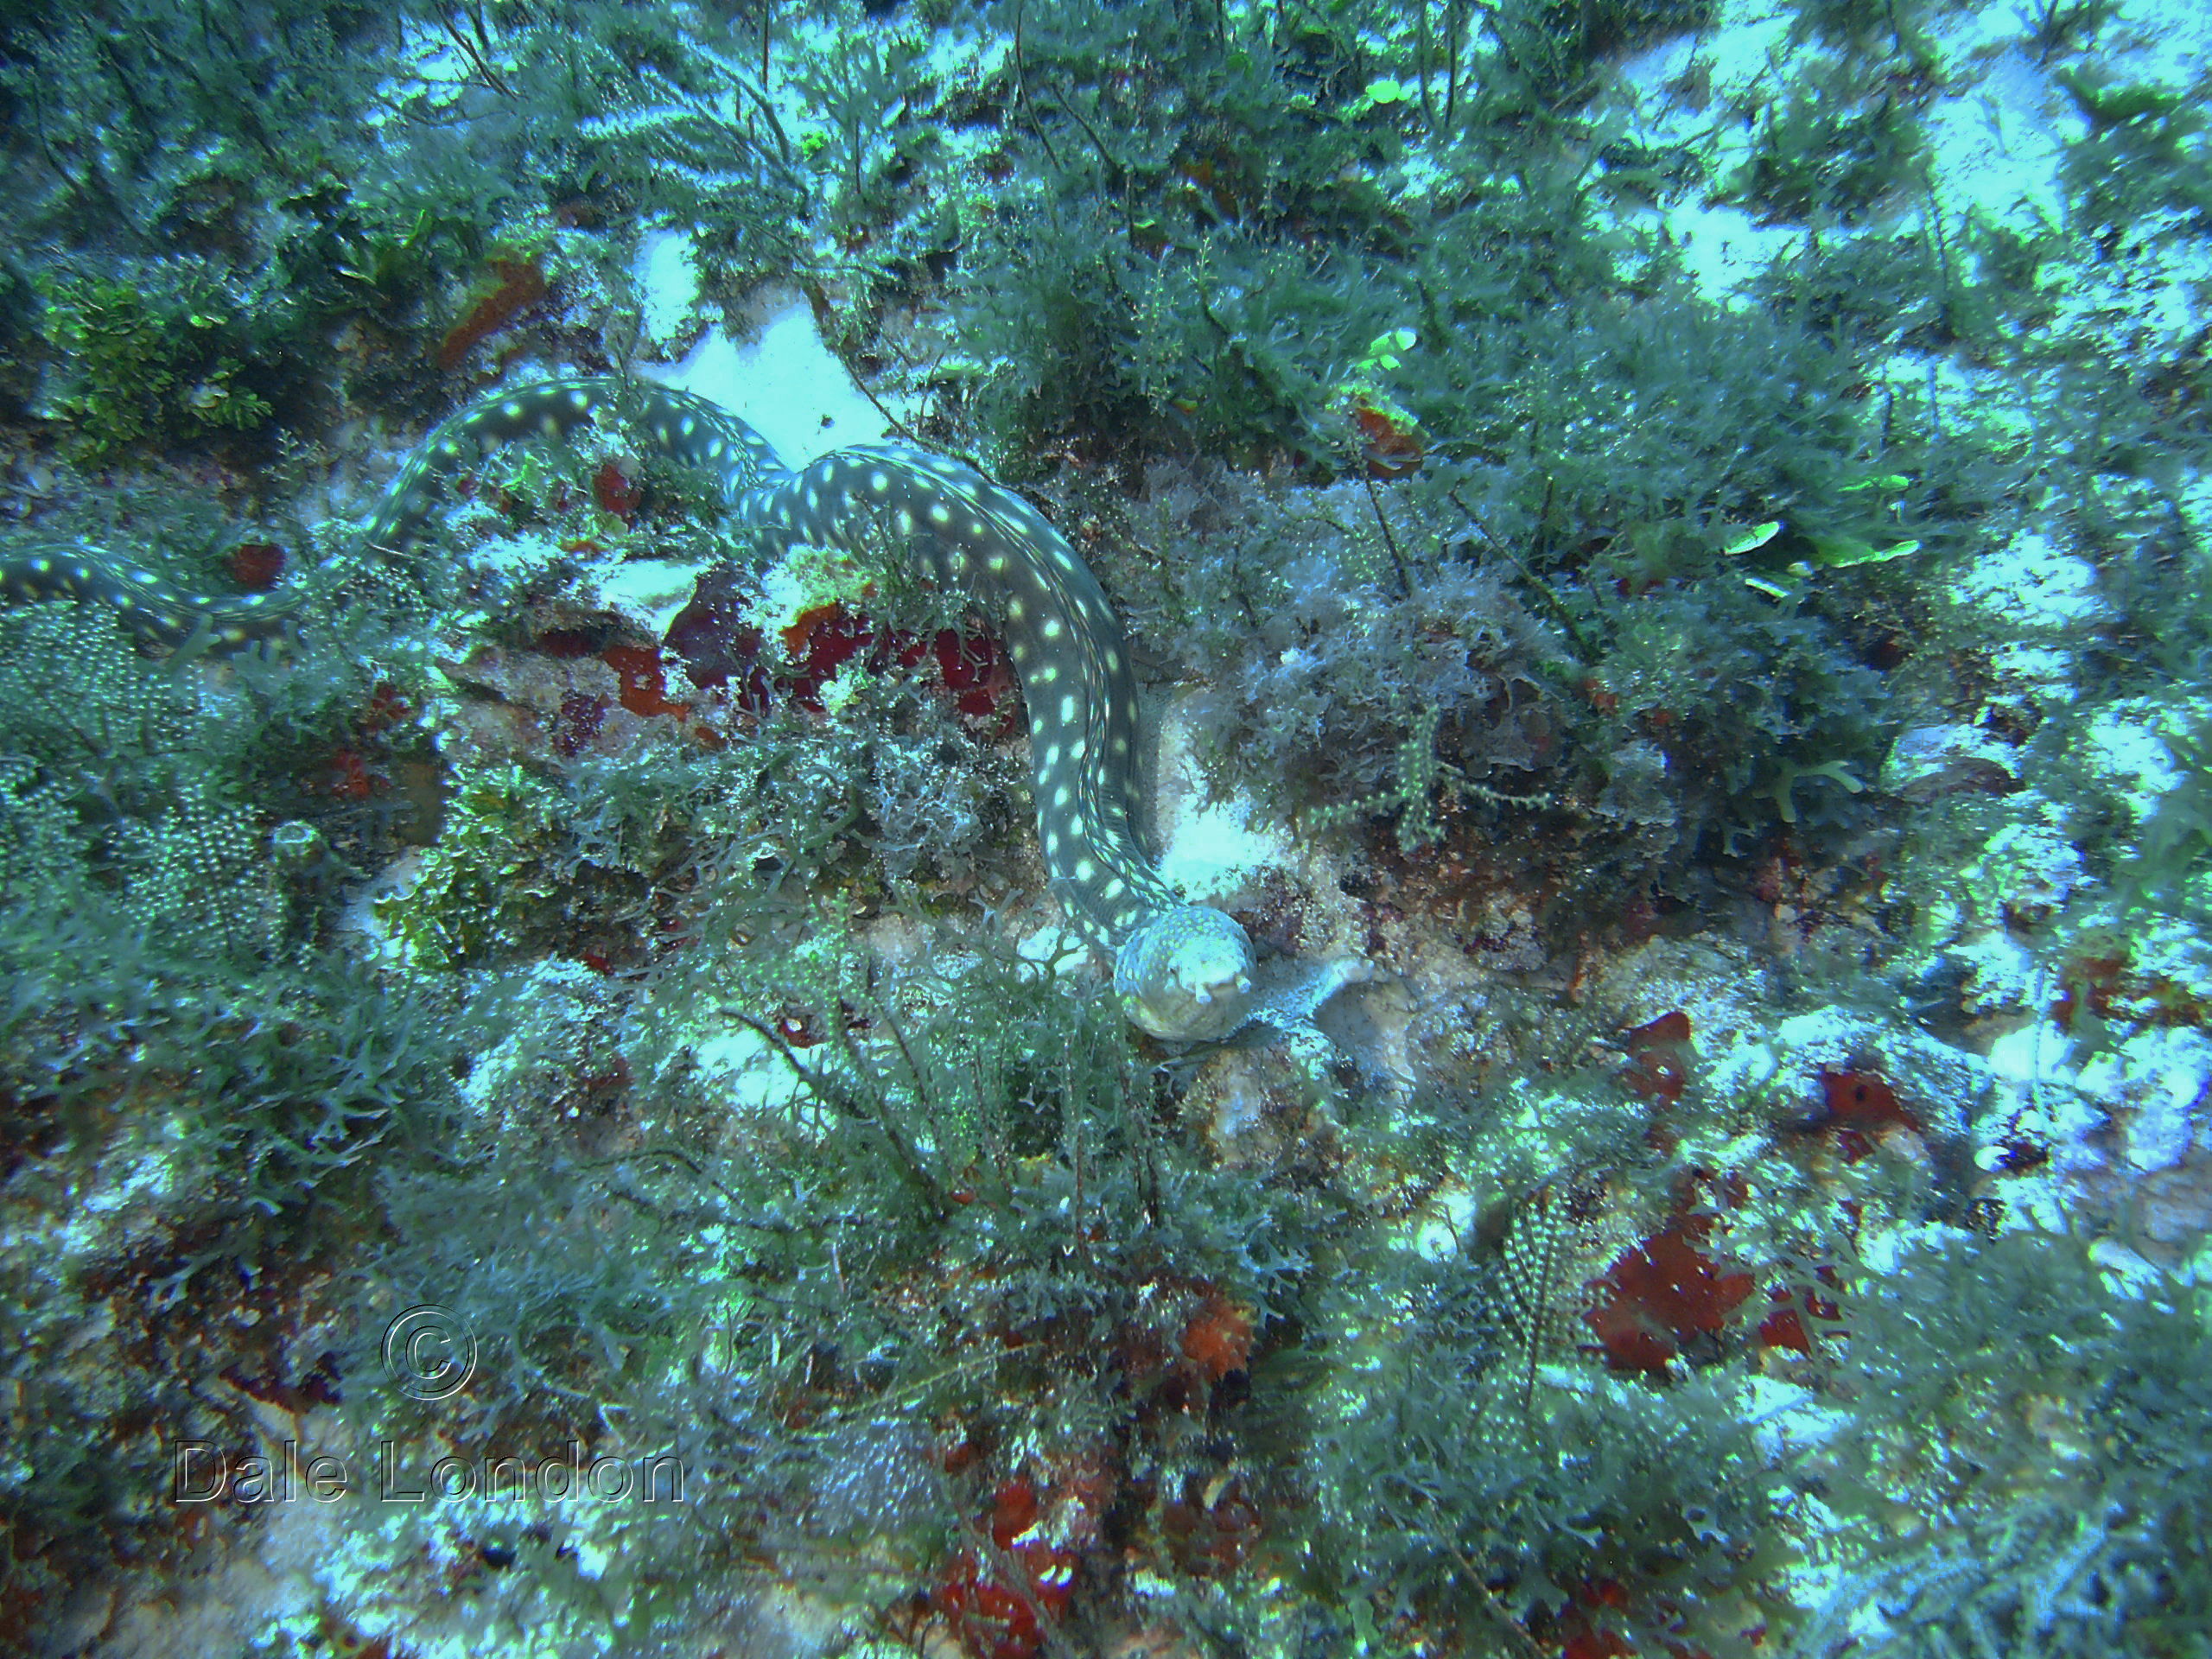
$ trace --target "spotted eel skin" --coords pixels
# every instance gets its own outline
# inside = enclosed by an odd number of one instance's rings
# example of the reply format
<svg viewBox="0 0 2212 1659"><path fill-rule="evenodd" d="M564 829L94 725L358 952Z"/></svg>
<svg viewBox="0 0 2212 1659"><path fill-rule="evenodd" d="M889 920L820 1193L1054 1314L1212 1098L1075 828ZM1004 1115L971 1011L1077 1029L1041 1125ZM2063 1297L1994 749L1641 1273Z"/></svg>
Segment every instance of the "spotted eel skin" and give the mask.
<svg viewBox="0 0 2212 1659"><path fill-rule="evenodd" d="M753 429L709 400L672 388L576 378L517 387L460 411L435 429L387 490L364 532L367 546L388 557L407 556L444 497L447 480L488 448L518 438L565 435L603 408L621 408L662 454L715 475L737 521L772 539L866 552L883 545L905 548L924 575L964 594L1002 632L1027 704L1039 831L1051 884L1076 928L1113 960L1115 992L1131 1022L1167 1041L1219 1040L1251 1017L1253 950L1243 927L1220 910L1185 903L1147 857L1137 836L1135 691L1123 634L1099 584L1071 546L1033 507L969 467L899 442L842 448L794 473ZM279 632L289 616L283 594L214 598L175 589L151 573L87 546L72 544L0 557L0 595L19 600L68 595L106 601L142 639L172 646L208 632L216 646L236 645Z"/></svg>

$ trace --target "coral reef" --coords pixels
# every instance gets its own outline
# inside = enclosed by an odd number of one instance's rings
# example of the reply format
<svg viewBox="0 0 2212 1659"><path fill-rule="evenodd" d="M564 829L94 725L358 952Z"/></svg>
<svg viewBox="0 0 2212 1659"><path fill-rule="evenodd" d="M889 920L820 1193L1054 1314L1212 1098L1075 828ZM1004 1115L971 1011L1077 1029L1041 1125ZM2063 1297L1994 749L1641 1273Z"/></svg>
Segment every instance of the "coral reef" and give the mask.
<svg viewBox="0 0 2212 1659"><path fill-rule="evenodd" d="M0 153L17 188L0 257L0 1649L29 1653L1286 1655L2202 1655L2211 1618L2212 872L2207 29L2153 0L1221 3L357 4L113 0L75 11L0 6ZM1151 877L1243 929L1279 1025L1185 1046L1133 1029L1030 824L1053 816L1022 631L804 499L817 458L886 437L1004 482L1003 510L1090 570L1127 639L1133 805ZM741 416L794 466L792 512L836 547L760 531L667 423L677 406ZM444 417L584 378L617 396L480 450ZM184 594L162 628L119 630L111 603Z"/></svg>

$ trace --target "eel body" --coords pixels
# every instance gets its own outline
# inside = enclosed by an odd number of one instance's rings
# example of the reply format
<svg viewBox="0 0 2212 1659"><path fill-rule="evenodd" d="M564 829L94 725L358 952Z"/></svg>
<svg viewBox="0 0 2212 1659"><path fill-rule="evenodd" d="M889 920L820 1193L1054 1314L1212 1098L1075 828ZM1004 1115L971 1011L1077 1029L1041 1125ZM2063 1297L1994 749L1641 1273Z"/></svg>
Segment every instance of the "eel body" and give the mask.
<svg viewBox="0 0 2212 1659"><path fill-rule="evenodd" d="M715 476L738 522L772 539L861 551L883 545L904 549L925 577L963 594L1002 632L1027 706L1039 831L1051 883L1072 923L1115 962L1115 991L1132 1023L1169 1041L1218 1040L1249 1019L1254 953L1243 929L1223 911L1185 903L1147 858L1138 835L1136 697L1124 637L1101 587L1072 547L1033 506L967 466L901 443L842 448L795 472L744 422L707 399L672 388L581 378L539 383L489 397L453 416L432 432L387 489L364 531L369 547L387 557L408 556L444 499L447 482L486 449L522 437L563 435L607 407L623 407L658 452ZM0 559L0 596L22 600L69 595L108 603L142 639L175 645L208 632L216 644L235 645L281 630L289 610L281 593L223 598L189 594L105 551L74 545L34 550Z"/></svg>

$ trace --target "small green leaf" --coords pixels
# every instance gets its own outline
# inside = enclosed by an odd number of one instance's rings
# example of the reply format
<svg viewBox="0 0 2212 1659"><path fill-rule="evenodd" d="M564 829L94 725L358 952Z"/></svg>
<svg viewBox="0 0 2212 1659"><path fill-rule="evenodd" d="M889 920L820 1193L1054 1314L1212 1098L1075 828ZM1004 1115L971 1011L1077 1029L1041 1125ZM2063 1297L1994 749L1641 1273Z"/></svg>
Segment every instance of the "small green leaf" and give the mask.
<svg viewBox="0 0 2212 1659"><path fill-rule="evenodd" d="M1887 562L1909 556L1922 546L1917 540L1905 541L1879 549L1855 537L1817 534L1810 535L1819 564L1828 569L1841 569L1862 564Z"/></svg>
<svg viewBox="0 0 2212 1659"><path fill-rule="evenodd" d="M1768 521L1740 531L1723 545L1724 555L1735 555L1751 550L1765 544L1777 534L1782 527L1780 521Z"/></svg>

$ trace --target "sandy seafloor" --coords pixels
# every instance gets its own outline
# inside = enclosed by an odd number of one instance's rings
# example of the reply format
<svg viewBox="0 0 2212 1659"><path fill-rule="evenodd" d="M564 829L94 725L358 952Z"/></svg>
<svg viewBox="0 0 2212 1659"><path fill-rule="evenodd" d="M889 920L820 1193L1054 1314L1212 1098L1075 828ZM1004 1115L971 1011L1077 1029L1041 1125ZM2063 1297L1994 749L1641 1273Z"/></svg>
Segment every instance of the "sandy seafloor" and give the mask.
<svg viewBox="0 0 2212 1659"><path fill-rule="evenodd" d="M1578 948L1530 942L1537 897L1486 889L1478 929L1381 898L1357 836L1296 833L1265 802L1218 791L1203 744L1208 686L1147 683L1153 823L1165 871L1192 896L1255 917L1297 910L1293 952L1341 985L1306 1026L1267 1042L1153 1059L1173 1071L1178 1122L1214 1165L1265 1185L1303 1168L1300 1147L1387 1119L1501 994L1560 1002L1612 1034L1568 1057L1517 1052L1518 1074L1484 1083L1534 1122L1570 1108L1549 1077L1566 1066L1660 1069L1661 1086L1745 1107L1705 1118L1700 1163L1756 1186L1783 1162L1817 1207L1824 1160L1950 1183L1961 1203L1893 1205L1850 1241L1862 1295L1916 1253L1993 1234L2032 1233L2091 1263L2107 1296L2158 1303L2202 1325L2212 1302L2212 948L2185 914L2109 916L2126 829L2086 861L2069 801L2047 794L2030 753L1993 732L1988 710L2033 700L2072 721L2069 788L2127 802L2139 826L2205 758L2175 744L2207 715L2202 688L2099 702L2088 659L2112 610L2070 524L2024 500L1956 577L1953 603L1985 631L1989 703L1909 724L1854 792L1918 807L1968 788L1988 833L1961 858L1950 896L1881 952L1885 980L1836 1001L1802 995L1797 965L1872 927L1786 869L1687 925ZM678 1571L631 1509L576 1494L212 1505L162 1544L47 1596L20 1639L38 1654L461 1654L991 1652L948 1613L944 1560L997 1527L1012 1484L1034 1483L1047 1512L993 1541L1042 1543L1081 1575L1076 1617L1001 1637L999 1652L1157 1654L1446 1651L1597 1655L1635 1650L1606 1635L1605 1585L1566 1586L1579 1613L1447 1637L1415 1607L1367 1630L1269 1623L1295 1595L1302 1516L1280 1510L1233 1570L1172 1583L1142 1547L1071 1519L1050 1445L1000 1447L996 1491L954 1498L944 1458L894 1437L848 1450L902 1522L939 1499L969 1506L969 1530L918 1556L911 1583L798 1572L767 1558L739 1591L675 1611L649 1643L633 1617L641 1584ZM2080 1554L2053 1567L2045 1605L1975 1594L2005 1571L2001 1494L1929 1515L1900 1497L1885 1547L1922 1549L1920 1569L1869 1569L1866 1522L1815 1489L1794 1491L1766 1591L1796 1622L1751 1645L1773 1653L2212 1652L2212 1631L2159 1629L2155 1647L2101 1626L2092 1533L2130 1520L2088 1511ZM2001 0L1932 23L1941 89L1920 111L1927 189L1869 216L1860 233L1898 236L1931 211L2034 232L2063 219L2063 156L2085 129L2055 75L2088 60L2128 81L2205 91L2212 8L2126 0L2082 48L2041 63L2022 43L2023 7ZM714 399L754 425L795 465L920 415L924 395L888 381L863 391L793 289L713 295L677 227L632 225L632 293L578 292L475 384L485 391L568 369L553 338L602 329L620 299L639 311L638 372ZM1711 24L1613 63L1636 142L1690 146L1719 178L1748 154L1754 135L1710 111L1764 84L1778 101L1815 53L1775 5L1727 0ZM1837 1430L1819 1359L1753 1341L1745 1313L1643 1371L1607 1366L1598 1326L1532 1363L1531 1388L1596 1401L1612 1389L1666 1392L1715 1364L1777 1470ZM2151 362L2204 355L2212 264L2202 232L2144 241L2058 283L2059 323ZM423 712L442 753L479 765L531 760L518 708L557 725L563 700L612 688L612 670L515 651L457 658L453 703ZM146 1151L93 1164L66 1217L11 1222L7 1247L80 1274L158 1227L168 1176ZM1748 286L1805 232L1690 196L1623 217L1624 231L1670 240L1714 307L1749 306ZM1099 969L1064 932L1020 813L962 928L1062 972L1074 995L1096 994ZM607 555L576 579L573 613L657 638L711 562ZM359 1407L240 1389L224 1406L244 1431L228 1453L362 1454ZM721 1027L681 1043L699 1085L741 1115L790 1106L791 1068L760 1030ZM1368 1199L1405 1252L1439 1262L1468 1248L1498 1195L1444 1180ZM1999 372L1901 348L1867 371L1963 413L2034 403ZM2069 922L2107 918L2127 938L2093 1040L2062 1016ZM420 848L362 875L341 948L404 969L407 950L385 921L421 872ZM2074 1491L2115 1443L2072 1438L2087 1404L2055 1389L2018 1429L2048 1440L2022 1466ZM554 958L517 967L542 1018L612 1017L589 969ZM893 978L945 942L892 904L852 918L861 947ZM401 451L361 442L323 486L334 515L357 517ZM772 629L822 601L823 574L801 558L768 574L755 616ZM2212 483L2190 470L2171 486L2190 569L2212 569ZM471 1071L464 1100L486 1111L550 1040L535 1027ZM1690 1274L1779 1271L1723 1224L1689 1254ZM1964 1015L1931 1030L1910 995L1940 963ZM1839 1079L1875 1079L1904 1109L1855 1119L1834 1104ZM484 569L530 569L546 551L526 536L479 542ZM993 60L1007 42L946 31L934 48L952 66ZM664 736L619 714L592 734L601 753ZM1587 1279L1622 1275L1633 1231L1593 1249ZM423 36L410 73L461 73L448 47ZM1966 1610L1939 1641L1915 1622L1944 1596ZM2197 1425L2203 1459L2173 1478L2212 1482L2212 1423ZM1210 1428L1235 1440L1233 1407L1217 1402ZM1211 1378L1243 1370L1248 1332ZM1020 740L1001 747L1004 773L1019 776ZM89 1327L70 1363L100 1352Z"/></svg>

